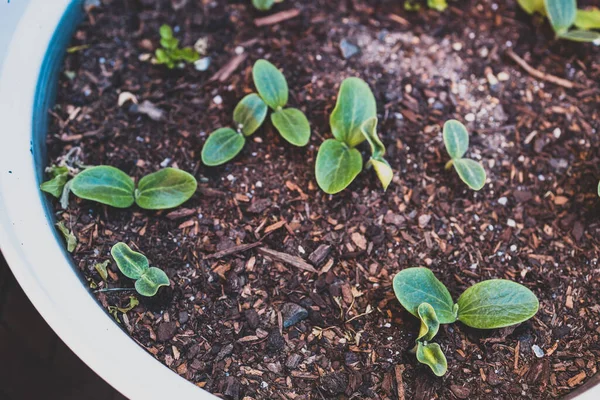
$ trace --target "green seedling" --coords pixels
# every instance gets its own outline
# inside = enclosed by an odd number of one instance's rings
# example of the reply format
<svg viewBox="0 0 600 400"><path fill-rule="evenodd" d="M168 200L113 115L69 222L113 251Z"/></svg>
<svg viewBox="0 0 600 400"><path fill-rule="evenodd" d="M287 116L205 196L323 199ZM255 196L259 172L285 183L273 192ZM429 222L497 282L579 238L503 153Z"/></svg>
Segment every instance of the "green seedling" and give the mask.
<svg viewBox="0 0 600 400"><path fill-rule="evenodd" d="M343 190L353 181L363 168L363 162L361 154L355 147L366 140L370 143L372 155L367 166L373 166L385 190L391 182L393 175L392 169L384 158L385 149L376 132L377 123L375 98L368 85L362 80L358 78L348 78L342 82L339 92L336 105L330 117L330 125L334 139L326 139L318 150L315 170L317 182L321 189L329 194L334 194Z"/></svg>
<svg viewBox="0 0 600 400"><path fill-rule="evenodd" d="M198 53L191 47L179 48L179 40L174 37L172 29L169 25L164 24L159 29L161 47L155 51L155 55L154 62L157 64L165 64L170 70L178 66L182 66L184 62L191 63L197 61L200 57Z"/></svg>
<svg viewBox="0 0 600 400"><path fill-rule="evenodd" d="M148 260L143 254L134 251L124 243L120 242L111 247L111 254L121 272L128 278L135 280L135 289L141 296L151 297L155 295L161 286L168 286L170 283L168 277L161 269L154 267L150 267Z"/></svg>
<svg viewBox="0 0 600 400"><path fill-rule="evenodd" d="M548 18L557 37L559 38L582 42L600 42L600 32L592 31L592 29L600 29L600 9L596 8L586 9L577 9L576 0L517 0L522 9L530 14L538 13ZM570 30L574 25L576 29Z"/></svg>
<svg viewBox="0 0 600 400"><path fill-rule="evenodd" d="M253 67L253 78L258 94L253 93L244 97L236 107L233 114L233 119L236 124L236 129L228 128L220 128L213 132L206 141L201 154L203 163L208 166L216 166L221 165L231 160L240 153L246 142L246 138L254 133L263 123L270 107L273 111L271 115L271 122L285 140L294 145L300 147L305 146L310 138L310 126L306 117L300 110L293 108L282 108L287 105L289 94L287 81L282 73L272 64L265 60L258 60Z"/></svg>
<svg viewBox="0 0 600 400"><path fill-rule="evenodd" d="M118 312L125 314L130 311L138 305L139 305L139 300L133 296L129 296L129 304L125 307L112 306L108 306L108 311L115 319L118 323L120 323L120 319L118 317Z"/></svg>
<svg viewBox="0 0 600 400"><path fill-rule="evenodd" d="M448 5L446 0L427 0L427 4L428 8L441 12L447 9ZM419 11L421 8L421 4L416 0L405 0L404 4L404 8L406 11L413 12Z"/></svg>
<svg viewBox="0 0 600 400"><path fill-rule="evenodd" d="M67 245L67 251L72 253L75 249L77 245L77 239L73 232L66 227L63 221L60 221L56 223L56 225L59 230L63 235Z"/></svg>
<svg viewBox="0 0 600 400"><path fill-rule="evenodd" d="M447 370L447 362L444 354L439 345L431 342L438 332L440 324L448 324L459 321L468 326L479 329L495 329L518 324L532 318L539 310L539 302L536 296L527 288L517 283L502 279L493 279L480 282L465 290L455 304L447 288L426 268L408 268L398 273L393 280L393 288L396 296L403 307L421 321L421 325L415 350L418 361L429 366L436 376L443 376Z"/></svg>
<svg viewBox="0 0 600 400"><path fill-rule="evenodd" d="M282 0L252 0L252 3L255 8L261 11L267 11L271 9L274 5L276 3L280 3L284 1Z"/></svg>
<svg viewBox="0 0 600 400"><path fill-rule="evenodd" d="M118 208L126 208L131 206L135 203L142 208L152 210L174 208L185 202L195 193L197 186L196 179L189 173L173 168L166 168L145 176L138 182L137 189L132 178L117 168L110 166L96 166L87 168L75 176L72 180L62 184L61 198L68 198L69 191L73 192L79 198L90 200ZM59 191L56 182L56 176L41 185L41 189L56 196ZM63 207L67 208L67 200Z"/></svg>
<svg viewBox="0 0 600 400"><path fill-rule="evenodd" d="M469 143L469 136L466 128L463 124L456 120L449 120L444 124L443 131L443 138L446 149L451 158L446 165L445 169L450 169L453 165L461 180L465 183L472 189L478 191L484 186L486 179L486 172L481 164L470 159L463 158L468 149Z"/></svg>
<svg viewBox="0 0 600 400"><path fill-rule="evenodd" d="M45 182L40 185L41 190L50 194L57 198L60 198L63 192L64 187L67 182L69 178L69 171L68 167L64 166L54 166L54 165L46 170L50 175L51 179Z"/></svg>

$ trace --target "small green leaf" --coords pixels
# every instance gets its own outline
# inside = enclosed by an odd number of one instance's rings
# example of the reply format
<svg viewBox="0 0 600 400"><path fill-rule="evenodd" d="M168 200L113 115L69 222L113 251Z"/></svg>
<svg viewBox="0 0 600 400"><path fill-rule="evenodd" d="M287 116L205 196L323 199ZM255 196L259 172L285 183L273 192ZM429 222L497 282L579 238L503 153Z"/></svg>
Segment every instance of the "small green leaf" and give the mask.
<svg viewBox="0 0 600 400"><path fill-rule="evenodd" d="M244 97L238 104L234 110L233 118L234 120L245 136L250 136L261 126L265 119L268 111L267 105L265 103L257 94L253 93Z"/></svg>
<svg viewBox="0 0 600 400"><path fill-rule="evenodd" d="M139 279L149 268L148 259L143 254L133 251L127 244L120 242L111 247L111 254L115 261L120 271L127 277L133 279Z"/></svg>
<svg viewBox="0 0 600 400"><path fill-rule="evenodd" d="M129 305L125 307L109 306L107 307L108 311L115 319L119 324L121 322L118 317L118 312L120 312L124 314L130 311L138 305L139 305L139 300L133 296L129 296Z"/></svg>
<svg viewBox="0 0 600 400"><path fill-rule="evenodd" d="M160 41L161 46L165 49L170 50L175 50L177 49L179 44L179 40L173 37L169 37L171 38L162 38Z"/></svg>
<svg viewBox="0 0 600 400"><path fill-rule="evenodd" d="M255 85L260 95L266 104L275 110L285 106L288 101L288 87L287 82L283 74L272 64L264 59L259 59L254 65L252 73Z"/></svg>
<svg viewBox="0 0 600 400"><path fill-rule="evenodd" d="M544 0L517 0L522 9L530 15L536 13L536 12L545 16L546 14L544 2Z"/></svg>
<svg viewBox="0 0 600 400"><path fill-rule="evenodd" d="M440 347L438 343L433 343L423 344L422 342L418 342L416 355L418 361L424 364L429 366L435 375L440 377L444 375L447 371L447 361L445 356Z"/></svg>
<svg viewBox="0 0 600 400"><path fill-rule="evenodd" d="M317 157L315 167L317 183L322 190L329 194L334 194L339 192L346 188L356 177L362 169L362 157L359 151L349 147L343 142L333 139L328 139L320 146Z"/></svg>
<svg viewBox="0 0 600 400"><path fill-rule="evenodd" d="M451 296L447 289L434 275L431 270L426 268L415 267L402 270L393 278L393 288L396 296L404 308L418 318L418 307L423 303L428 303L433 307L440 323L446 324L455 322L457 318L456 313L456 309Z"/></svg>
<svg viewBox="0 0 600 400"><path fill-rule="evenodd" d="M245 144L245 139L243 135L238 133L230 128L220 128L211 134L206 141L201 153L201 157L204 164L208 166L217 166L225 163L233 159L243 148Z"/></svg>
<svg viewBox="0 0 600 400"><path fill-rule="evenodd" d="M105 260L104 262L95 264L94 267L102 279L103 281L107 281L108 277L108 275L107 268L110 263L110 260Z"/></svg>
<svg viewBox="0 0 600 400"><path fill-rule="evenodd" d="M133 179L120 170L111 166L94 166L86 169L73 178L70 189L74 194L80 198L95 201L104 204L119 208L126 208L131 206L134 201L134 190L135 188Z"/></svg>
<svg viewBox="0 0 600 400"><path fill-rule="evenodd" d="M584 10L578 9L576 13L576 18L573 24L578 28L583 30L596 29L600 29L600 8L592 8Z"/></svg>
<svg viewBox="0 0 600 400"><path fill-rule="evenodd" d="M193 49L190 47L184 47L186 48L178 49L174 49L173 51L173 55L175 59L188 62L188 63L192 63L196 61L200 58L199 54Z"/></svg>
<svg viewBox="0 0 600 400"><path fill-rule="evenodd" d="M428 7L437 11L441 12L445 10L448 6L446 0L428 0Z"/></svg>
<svg viewBox="0 0 600 400"><path fill-rule="evenodd" d="M376 116L368 119L362 124L361 129L362 133L369 143L372 153L373 158L378 159L385 155L385 148L379 137L377 133L377 125L378 121Z"/></svg>
<svg viewBox="0 0 600 400"><path fill-rule="evenodd" d="M462 158L468 149L469 143L469 136L466 127L460 122L456 120L449 120L445 122L443 129L443 139L448 153L452 159L457 159Z"/></svg>
<svg viewBox="0 0 600 400"><path fill-rule="evenodd" d="M173 168L165 168L153 173L147 175L141 179L135 192L136 203L142 208L152 210L173 208L179 206L192 197L197 188L197 182L193 175L181 170Z"/></svg>
<svg viewBox="0 0 600 400"><path fill-rule="evenodd" d="M67 172L60 174L56 175L51 179L41 184L40 187L41 190L50 194L59 199L63 191L65 185L69 177L68 174L68 169Z"/></svg>
<svg viewBox="0 0 600 400"><path fill-rule="evenodd" d="M274 112L271 116L272 123L284 139L293 145L301 147L306 145L310 139L310 124L306 117L300 110L293 108L286 108Z"/></svg>
<svg viewBox="0 0 600 400"><path fill-rule="evenodd" d="M548 18L554 30L558 34L563 34L572 26L575 20L577 11L576 0L544 0Z"/></svg>
<svg viewBox="0 0 600 400"><path fill-rule="evenodd" d="M491 329L504 327L517 324L529 319L537 313L539 306L539 302L536 296L527 288L515 282L502 279L494 279L477 283L466 290L458 299L458 320L471 327L481 329Z"/></svg>
<svg viewBox="0 0 600 400"><path fill-rule="evenodd" d="M163 24L159 29L159 33L161 38L164 39L168 39L173 38L173 32L170 26L166 24Z"/></svg>
<svg viewBox="0 0 600 400"><path fill-rule="evenodd" d="M158 289L162 286L169 286L170 282L167 276L163 271L159 269L151 266L148 270L147 269L137 281L136 279L135 285L136 291L141 295L149 297L153 296L157 293Z"/></svg>
<svg viewBox="0 0 600 400"><path fill-rule="evenodd" d="M421 321L421 325L417 341L422 339L425 341L430 341L437 335L439 328L440 324L434 309L430 304L426 303L421 303L418 308L418 315Z"/></svg>
<svg viewBox="0 0 600 400"><path fill-rule="evenodd" d="M560 38L578 42L600 42L600 32L581 30L572 30L567 32L558 35Z"/></svg>
<svg viewBox="0 0 600 400"><path fill-rule="evenodd" d="M597 193L600 198L600 182L598 183L597 192Z"/></svg>
<svg viewBox="0 0 600 400"><path fill-rule="evenodd" d="M267 11L271 9L275 2L275 0L252 0L252 4L253 4L255 8L261 11Z"/></svg>
<svg viewBox="0 0 600 400"><path fill-rule="evenodd" d="M65 239L67 246L67 251L72 253L75 249L77 245L77 239L73 232L68 229L65 225L63 221L60 221L56 223L57 227L63 235Z"/></svg>
<svg viewBox="0 0 600 400"><path fill-rule="evenodd" d="M336 105L330 117L330 124L334 137L340 141L344 142L352 148L363 142L366 138L363 134L361 129L364 122L371 118L376 117L376 102L373 94L367 83L360 79L355 77L345 79L342 83L338 95Z"/></svg>
<svg viewBox="0 0 600 400"><path fill-rule="evenodd" d="M472 189L477 191L481 189L485 185L486 177L486 173L482 165L479 163L470 159L454 159L453 162L454 167L462 181L468 185Z"/></svg>
<svg viewBox="0 0 600 400"><path fill-rule="evenodd" d="M384 158L378 159L371 158L369 161L369 164L372 165L379 179L382 184L384 191L386 191L393 178L393 171L391 167L387 161Z"/></svg>

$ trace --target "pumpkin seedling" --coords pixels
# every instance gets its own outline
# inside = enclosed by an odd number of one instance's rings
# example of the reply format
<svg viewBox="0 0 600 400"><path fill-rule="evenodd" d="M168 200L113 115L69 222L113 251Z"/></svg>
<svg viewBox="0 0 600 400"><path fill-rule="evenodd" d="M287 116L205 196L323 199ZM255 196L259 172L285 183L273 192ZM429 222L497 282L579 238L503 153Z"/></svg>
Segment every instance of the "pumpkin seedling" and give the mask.
<svg viewBox="0 0 600 400"><path fill-rule="evenodd" d="M118 208L126 208L131 206L135 203L142 208L152 210L165 209L177 207L186 201L195 193L197 186L197 181L192 175L184 171L173 168L166 168L145 176L139 181L136 189L133 179L122 171L112 166L94 166L86 169L75 176L67 185L70 185L70 190L79 198L90 200Z"/></svg>
<svg viewBox="0 0 600 400"><path fill-rule="evenodd" d="M518 283L502 279L485 280L474 285L463 292L455 305L447 288L434 275L431 270L424 268L409 268L399 272L393 279L393 288L396 296L403 307L421 321L421 327L417 338L416 353L418 361L429 366L437 377L444 375L447 369L446 358L438 344L429 342L437 335L440 324L448 324L459 321L468 326L479 329L492 329L510 326L526 321L535 315L539 308L539 301L531 291Z"/></svg>
<svg viewBox="0 0 600 400"><path fill-rule="evenodd" d="M301 147L306 145L310 138L310 126L306 117L300 110L293 108L283 108L287 104L289 95L287 82L283 74L272 64L265 60L258 60L253 67L253 79L259 95L253 93L244 97L236 107L233 114L233 119L236 124L236 130L229 128L220 128L213 132L206 141L201 154L203 163L208 166L216 166L221 165L231 160L243 149L247 137L253 134L262 124L266 117L269 106L273 111L271 118L271 122L285 140L293 145Z"/></svg>
<svg viewBox="0 0 600 400"><path fill-rule="evenodd" d="M363 167L361 154L355 147L364 141L368 141L371 147L372 155L367 166L373 166L385 190L390 183L394 173L384 157L385 149L376 132L377 123L375 98L366 82L358 78L348 78L343 81L339 91L336 105L330 117L330 125L334 139L326 139L318 150L315 170L317 182L320 188L328 194L335 194L346 188L356 177L361 171Z"/></svg>
<svg viewBox="0 0 600 400"><path fill-rule="evenodd" d="M275 3L279 3L283 1L284 0L252 0L252 3L255 8L261 11L267 11L271 9Z"/></svg>
<svg viewBox="0 0 600 400"><path fill-rule="evenodd" d="M135 280L135 289L141 296L151 297L155 295L161 286L168 286L170 283L168 277L161 269L154 267L150 267L148 260L143 254L134 251L125 243L120 242L111 247L111 254L115 261L120 271L128 278Z"/></svg>
<svg viewBox="0 0 600 400"><path fill-rule="evenodd" d="M199 55L192 47L179 48L179 40L174 37L172 29L169 25L164 24L159 29L161 47L155 51L155 58L152 60L157 64L165 64L170 70L178 66L182 66L184 62L193 63L199 59Z"/></svg>
<svg viewBox="0 0 600 400"><path fill-rule="evenodd" d="M576 0L517 0L522 9L530 14L538 13L548 18L557 37L574 41L585 42L600 42L600 32L591 31L594 29L600 29L600 9L596 8L588 9L577 9ZM577 29L570 30L573 25Z"/></svg>
<svg viewBox="0 0 600 400"><path fill-rule="evenodd" d="M465 183L472 189L478 191L484 186L486 179L486 172L481 164L473 160L469 159L463 157L468 149L469 143L469 136L466 128L463 124L456 120L449 120L444 124L443 131L443 138L446 149L451 158L446 165L446 169L450 169L453 165L461 180Z"/></svg>

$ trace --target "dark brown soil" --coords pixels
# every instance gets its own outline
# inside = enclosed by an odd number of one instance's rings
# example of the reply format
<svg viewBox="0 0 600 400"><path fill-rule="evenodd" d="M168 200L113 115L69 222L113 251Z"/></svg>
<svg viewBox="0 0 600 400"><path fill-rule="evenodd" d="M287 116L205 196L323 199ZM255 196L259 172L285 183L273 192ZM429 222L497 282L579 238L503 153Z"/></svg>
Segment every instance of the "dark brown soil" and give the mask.
<svg viewBox="0 0 600 400"><path fill-rule="evenodd" d="M135 340L174 371L208 391L231 399L395 399L403 395L408 399L479 399L556 398L571 391L597 372L600 360L600 230L597 185L600 174L600 85L600 50L591 45L555 41L547 24L520 11L514 1L465 1L441 14L426 10L412 14L404 12L402 0L284 1L266 15L295 8L301 14L280 24L256 27L253 19L264 16L244 1L107 1L89 13L71 44L90 46L67 55L64 67L74 78L62 77L48 142L51 161L77 146L85 165L111 164L138 178L169 164L196 174L200 190L185 206L172 212L149 212L137 208L119 210L72 198L67 212L56 205L58 219L66 220L80 240L73 259L92 287L105 287L93 264L109 259L109 247L121 240L136 246L158 267L164 268L173 283L154 299L139 298L142 304L118 319ZM490 278L510 278L534 290L542 305L535 318L514 328L484 332L458 325L444 326L437 339L448 357L449 374L438 379L410 353L419 327L416 320L401 308L390 287L393 274L409 266L428 266L457 296L471 284ZM342 79L358 75L370 84L378 100L381 136L396 177L387 192L382 191L373 171L364 171L347 190L332 197L318 190L313 173L316 152L323 138L330 137L328 120ZM292 148L267 123L233 162L218 168L205 168L199 160L203 143L211 130L231 124L232 110L242 96L254 90L250 70L257 58L267 58L282 69L290 82L291 105L303 109L312 123L313 135L307 148ZM440 126L447 118L466 120L472 133L470 155L484 162L490 182L478 193L468 190L453 172L443 170L447 159L441 139ZM181 28L177 35L186 46L205 36L212 63L207 73L190 66L171 71L141 59L157 46L158 27L165 22ZM505 55L510 47L534 68L576 83L572 90L532 78ZM164 111L166 117L158 122L117 103L120 92L132 92L140 102L148 100ZM260 246L309 261L319 272L311 273L266 255ZM235 57L239 45L248 57L223 81L209 79ZM131 292L109 292L96 295L104 307L127 304ZM358 45L362 53L345 61L338 45L345 38ZM108 287L132 287L112 264ZM308 318L284 328L288 311L308 310ZM212 259L214 253L259 241L261 245ZM538 359L532 349L535 344L546 354Z"/></svg>

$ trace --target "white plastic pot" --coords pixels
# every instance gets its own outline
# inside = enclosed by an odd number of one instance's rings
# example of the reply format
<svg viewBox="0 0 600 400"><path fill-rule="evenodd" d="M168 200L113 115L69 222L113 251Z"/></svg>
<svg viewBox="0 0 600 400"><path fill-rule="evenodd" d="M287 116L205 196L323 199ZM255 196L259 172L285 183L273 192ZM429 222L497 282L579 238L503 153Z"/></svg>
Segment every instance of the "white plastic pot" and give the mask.
<svg viewBox="0 0 600 400"><path fill-rule="evenodd" d="M12 36L0 76L0 248L17 280L38 311L65 343L91 368L121 393L131 399L192 399L205 400L217 398L182 378L157 361L128 336L98 304L73 266L62 242L53 226L52 211L39 188L46 162L45 153L45 140L48 123L48 110L52 104L64 51L81 16L81 0L31 0ZM596 377L584 388L580 388L577 400L600 400L600 386Z"/></svg>

